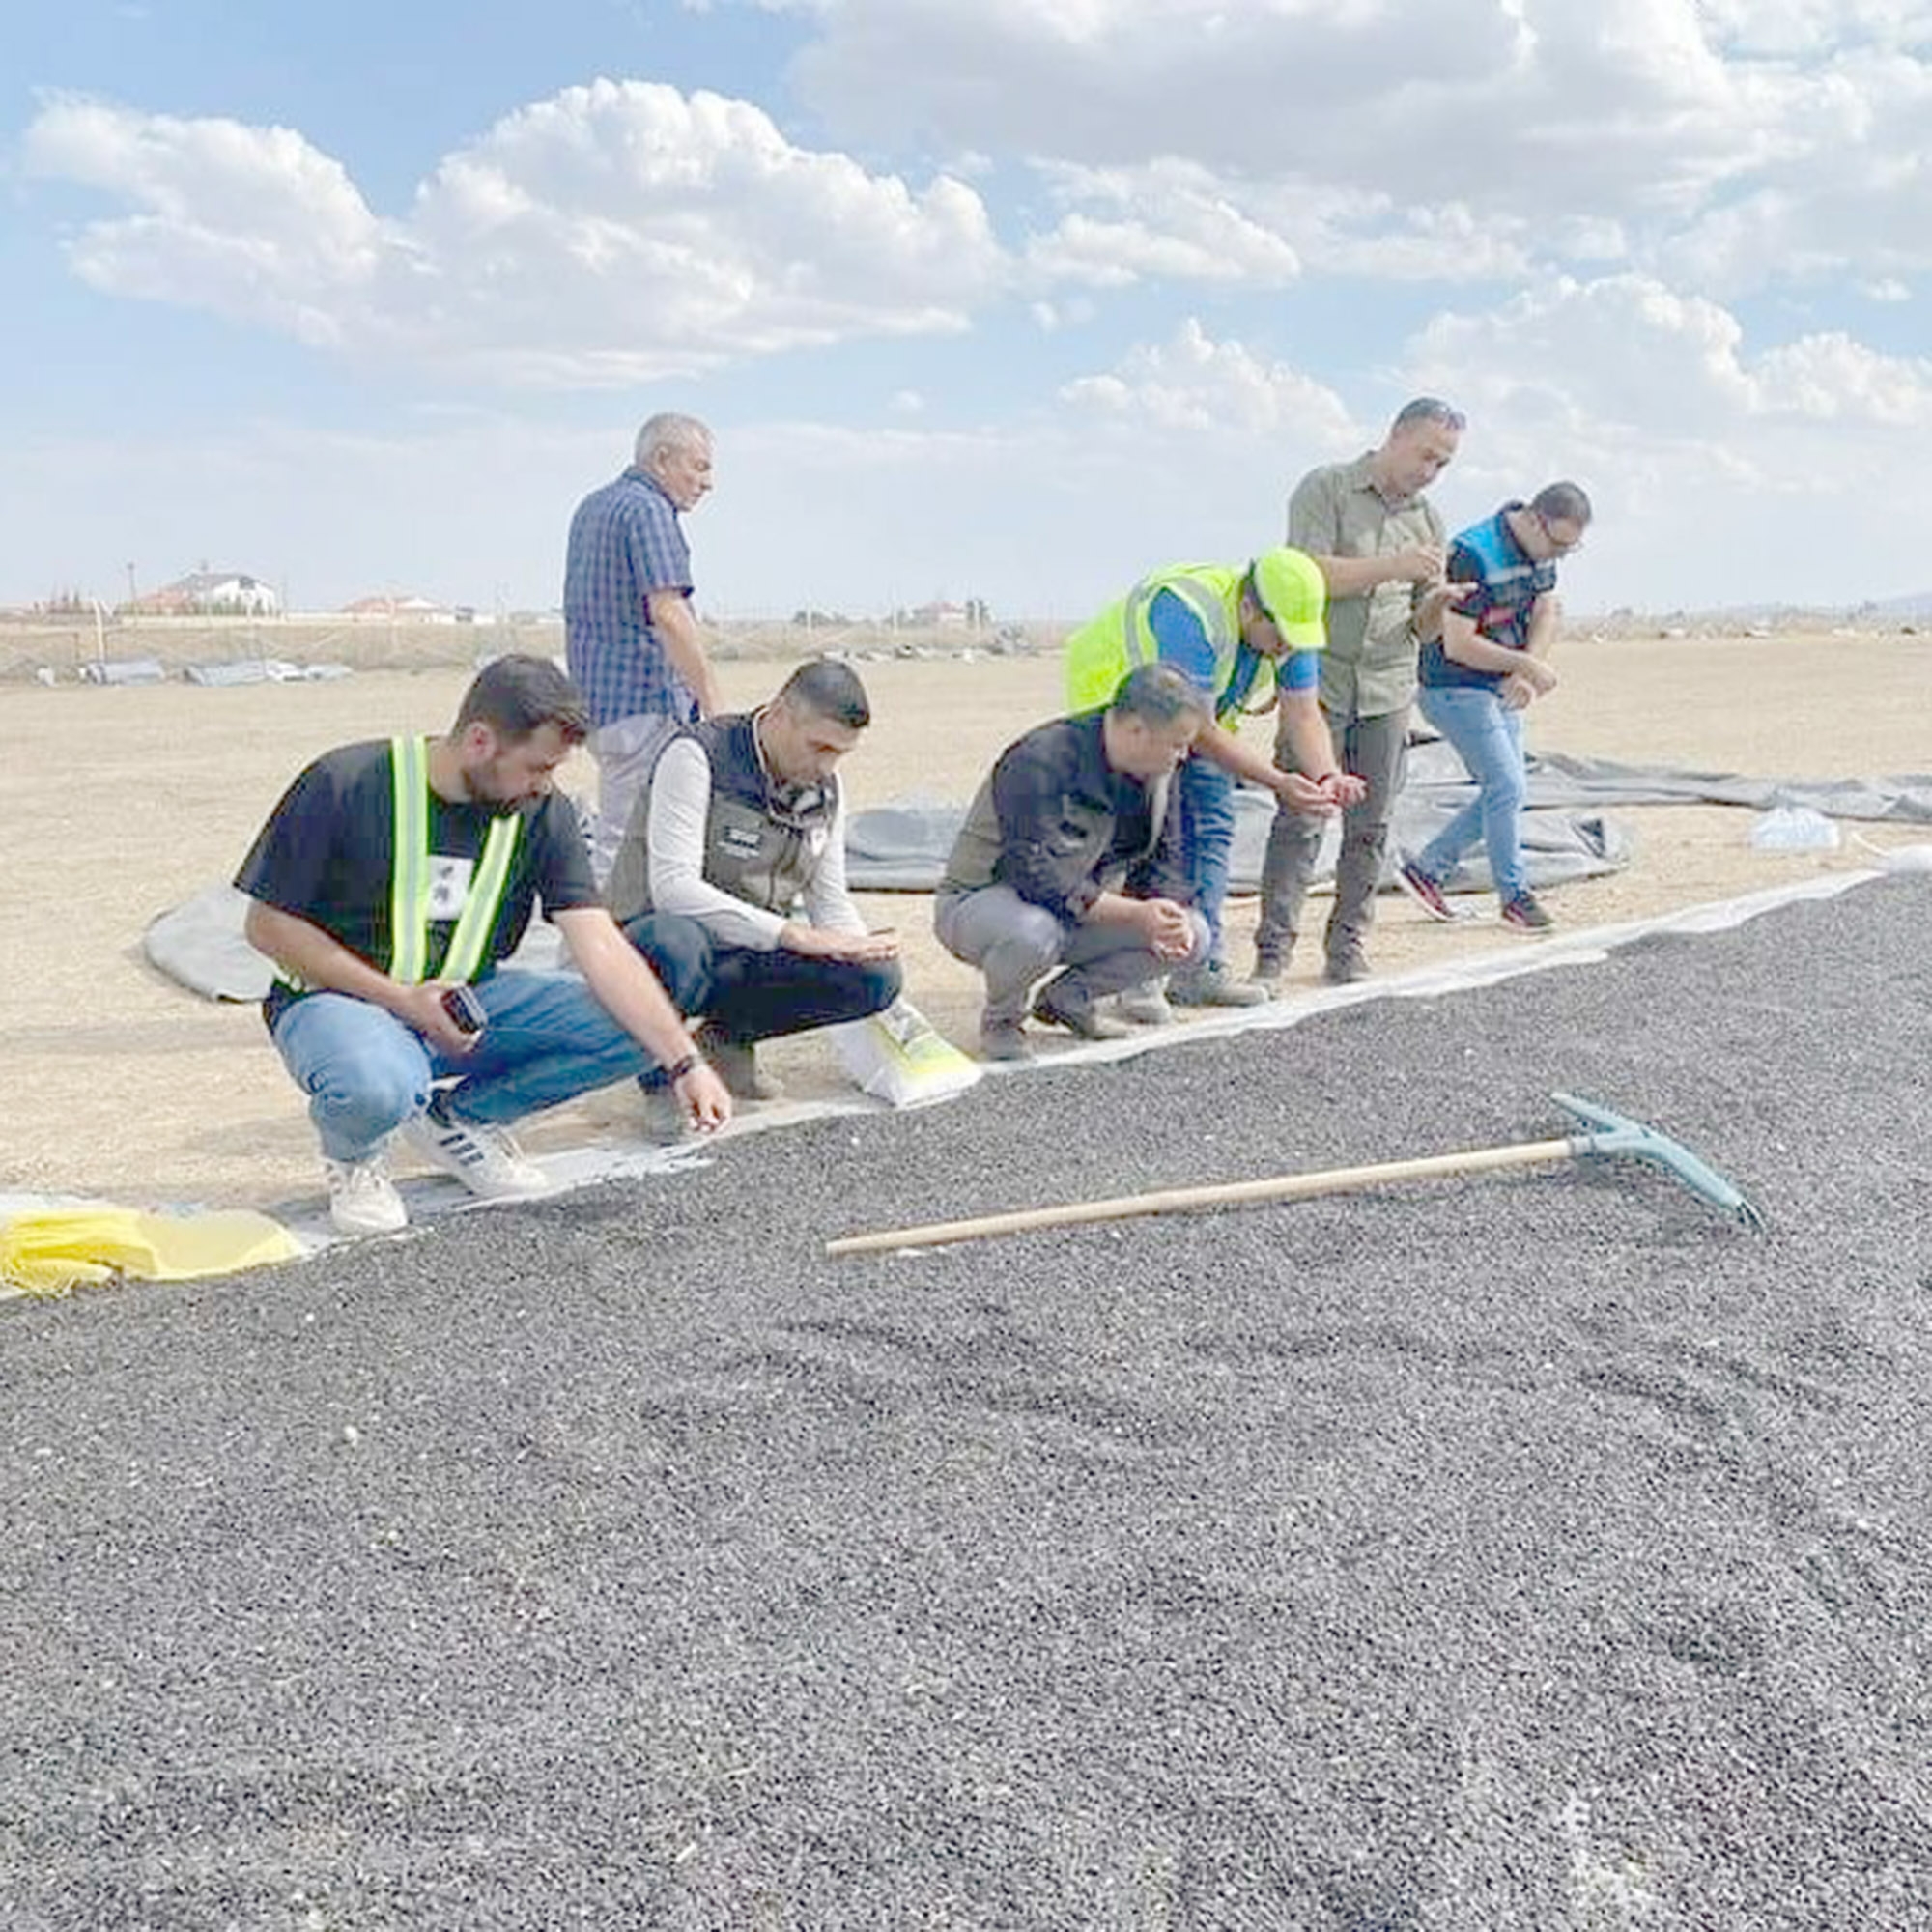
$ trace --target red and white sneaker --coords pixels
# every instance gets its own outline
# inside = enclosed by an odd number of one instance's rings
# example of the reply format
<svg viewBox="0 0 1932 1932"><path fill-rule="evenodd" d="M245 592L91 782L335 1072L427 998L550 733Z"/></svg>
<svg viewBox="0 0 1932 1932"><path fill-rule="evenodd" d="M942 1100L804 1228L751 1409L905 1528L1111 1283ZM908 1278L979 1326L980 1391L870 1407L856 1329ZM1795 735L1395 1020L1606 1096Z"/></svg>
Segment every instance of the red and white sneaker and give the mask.
<svg viewBox="0 0 1932 1932"><path fill-rule="evenodd" d="M1448 902L1439 883L1421 870L1411 860L1399 857L1395 871L1396 883L1432 919L1444 923L1454 923L1459 916Z"/></svg>

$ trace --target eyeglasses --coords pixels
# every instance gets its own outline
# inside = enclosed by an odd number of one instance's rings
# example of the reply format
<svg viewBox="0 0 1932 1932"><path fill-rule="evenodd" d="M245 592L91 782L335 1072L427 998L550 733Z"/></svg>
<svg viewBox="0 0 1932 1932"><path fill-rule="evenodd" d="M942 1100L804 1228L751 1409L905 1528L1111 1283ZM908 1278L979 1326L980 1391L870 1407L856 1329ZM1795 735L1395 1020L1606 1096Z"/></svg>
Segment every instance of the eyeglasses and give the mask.
<svg viewBox="0 0 1932 1932"><path fill-rule="evenodd" d="M1558 536L1549 518L1538 511L1537 520L1545 537L1557 556L1574 554L1584 547L1584 534L1579 531L1575 537L1567 539Z"/></svg>

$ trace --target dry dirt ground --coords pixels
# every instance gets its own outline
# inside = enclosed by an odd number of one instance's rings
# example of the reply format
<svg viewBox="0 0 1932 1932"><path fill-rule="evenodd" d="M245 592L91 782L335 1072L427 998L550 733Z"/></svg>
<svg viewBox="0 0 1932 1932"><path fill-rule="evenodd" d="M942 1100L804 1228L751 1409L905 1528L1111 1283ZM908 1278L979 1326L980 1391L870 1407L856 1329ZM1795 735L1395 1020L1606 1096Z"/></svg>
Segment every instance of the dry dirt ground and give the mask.
<svg viewBox="0 0 1932 1932"><path fill-rule="evenodd" d="M138 942L150 918L232 872L283 786L306 759L338 742L446 724L468 674L446 668L363 674L338 682L228 688L0 688L0 714L12 751L0 774L0 814L15 855L13 918L0 930L0 1191L82 1192L125 1202L263 1206L319 1192L319 1174L300 1100L281 1071L253 1009L212 1006L185 994L144 965ZM1545 749L1747 774L1817 778L1922 771L1932 685L1932 639L1908 636L1570 641L1560 690L1531 714L1530 742ZM857 808L914 792L964 800L1006 742L1059 708L1055 659L888 661L864 667L877 721L846 770ZM1622 875L1560 889L1550 902L1566 930L1622 922L1868 862L1855 844L1829 855L1760 854L1748 847L1749 812L1713 807L1630 810L1637 857ZM928 900L883 895L863 901L868 919L901 932L912 998L954 1039L971 1040L978 981L931 941ZM1537 941L1505 932L1488 914L1466 928L1432 925L1406 900L1385 896L1371 952L1379 973ZM526 1136L534 1150L627 1132L633 1096L616 1091L549 1116ZM770 1051L795 1094L842 1087L826 1044L806 1038ZM749 706L777 685L782 663L737 662L723 668L727 700ZM1254 903L1238 900L1230 913L1234 958L1246 968ZM1288 998L1306 996L1320 960L1297 960ZM566 788L588 795L592 771L582 756L565 770ZM1920 837L1906 829L1864 828L1879 844Z"/></svg>

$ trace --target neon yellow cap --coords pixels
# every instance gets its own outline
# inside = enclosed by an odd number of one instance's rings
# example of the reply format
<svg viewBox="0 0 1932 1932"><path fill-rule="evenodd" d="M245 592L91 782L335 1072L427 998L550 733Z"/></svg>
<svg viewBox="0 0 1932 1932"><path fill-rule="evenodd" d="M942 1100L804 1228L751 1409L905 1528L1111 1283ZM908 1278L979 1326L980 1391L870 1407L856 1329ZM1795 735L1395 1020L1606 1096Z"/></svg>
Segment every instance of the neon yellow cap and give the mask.
<svg viewBox="0 0 1932 1932"><path fill-rule="evenodd" d="M1255 597L1290 649L1321 649L1326 644L1324 622L1326 584L1317 560L1302 551L1283 546L1264 551L1254 559L1250 571Z"/></svg>

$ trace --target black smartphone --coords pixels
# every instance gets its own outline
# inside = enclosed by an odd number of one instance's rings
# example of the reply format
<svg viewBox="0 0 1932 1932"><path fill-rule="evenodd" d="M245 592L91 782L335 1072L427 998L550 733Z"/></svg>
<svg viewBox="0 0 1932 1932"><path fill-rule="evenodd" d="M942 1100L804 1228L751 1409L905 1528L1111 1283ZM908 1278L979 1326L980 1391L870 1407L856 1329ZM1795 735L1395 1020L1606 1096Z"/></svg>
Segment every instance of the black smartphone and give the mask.
<svg viewBox="0 0 1932 1932"><path fill-rule="evenodd" d="M465 1034L473 1036L482 1032L487 1024L487 1016L481 1001L469 985L455 985L445 989L440 997L443 1009L456 1027Z"/></svg>

